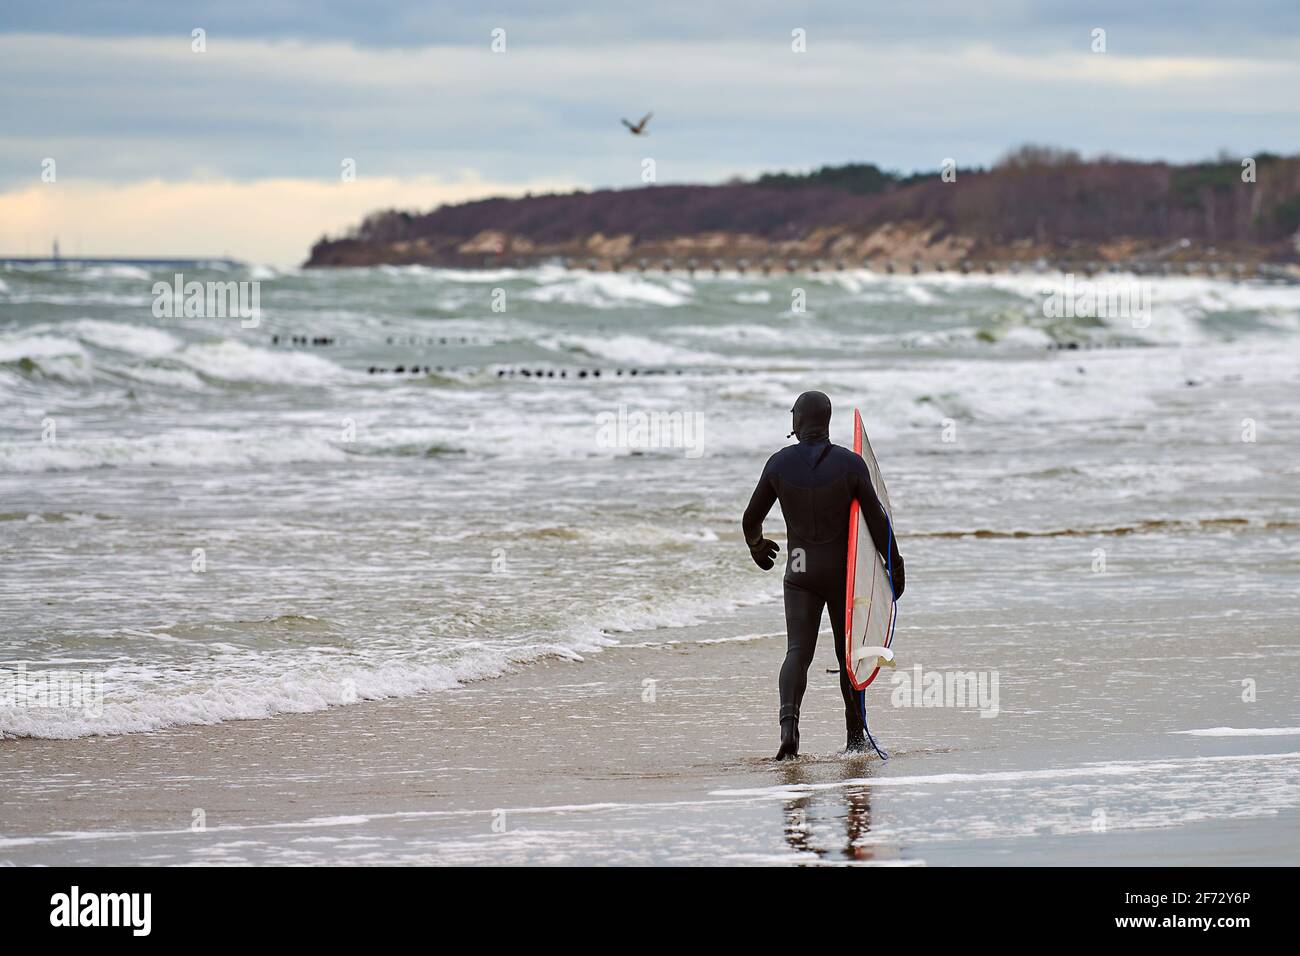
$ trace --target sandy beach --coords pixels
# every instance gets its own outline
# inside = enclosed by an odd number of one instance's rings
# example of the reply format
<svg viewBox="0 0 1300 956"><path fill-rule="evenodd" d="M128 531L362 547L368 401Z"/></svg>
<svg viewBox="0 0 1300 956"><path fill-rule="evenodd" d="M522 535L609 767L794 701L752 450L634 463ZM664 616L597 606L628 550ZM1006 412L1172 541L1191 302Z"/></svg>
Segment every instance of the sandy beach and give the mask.
<svg viewBox="0 0 1300 956"><path fill-rule="evenodd" d="M983 719L975 709L891 707L884 686L873 699L872 726L890 758L840 756L842 729L828 633L822 637L805 708L803 757L789 764L775 764L774 677L785 639L765 628L778 621L778 605L749 608L724 623L656 632L580 661L554 659L449 692L335 708L325 712L102 738L0 741L0 861L10 864L899 864L1283 864L1300 854L1300 734L1196 735L1179 731L1214 728L1230 717L1217 677L1177 690L1198 669L1116 639L1104 669L1053 654L1031 673L1017 666L1004 680L998 716ZM1073 637L1079 625L1030 619L996 631L1004 648L1032 638L1050 646ZM1183 702L1161 719L1121 702L1129 684L1155 673L1161 699ZM942 669L970 656L964 639L929 632L926 665ZM1287 690L1250 710L1256 727L1282 723L1293 700ZM1234 653L1246 661L1268 650L1265 633ZM1062 705L1062 685L1087 704ZM1159 615L1131 624L1149 629Z"/></svg>

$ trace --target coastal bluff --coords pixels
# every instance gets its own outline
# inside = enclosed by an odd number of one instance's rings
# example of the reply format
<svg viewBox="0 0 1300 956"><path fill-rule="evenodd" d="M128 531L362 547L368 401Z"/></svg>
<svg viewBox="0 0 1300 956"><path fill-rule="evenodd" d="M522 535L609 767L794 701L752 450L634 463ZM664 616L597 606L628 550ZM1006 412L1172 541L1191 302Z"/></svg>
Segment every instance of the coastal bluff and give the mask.
<svg viewBox="0 0 1300 956"><path fill-rule="evenodd" d="M1084 161L1069 153L1026 146L988 170L958 168L902 177L866 163L824 168L808 174L768 174L753 181L711 185L659 185L484 200L442 206L425 213L394 210L377 211L341 238L323 238L312 247L306 267L421 265L470 269L532 266L548 262L601 270L646 269L785 271L867 267L890 271L995 269L1035 264L1094 270L1122 267L1145 271L1295 271L1300 265L1300 156L1263 155L1183 165L1110 159Z"/></svg>

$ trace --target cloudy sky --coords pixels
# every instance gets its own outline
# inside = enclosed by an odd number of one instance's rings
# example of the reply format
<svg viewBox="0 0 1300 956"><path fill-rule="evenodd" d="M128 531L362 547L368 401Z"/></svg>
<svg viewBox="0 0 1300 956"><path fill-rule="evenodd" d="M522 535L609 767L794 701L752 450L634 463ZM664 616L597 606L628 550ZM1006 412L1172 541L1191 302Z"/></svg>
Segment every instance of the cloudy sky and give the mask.
<svg viewBox="0 0 1300 956"><path fill-rule="evenodd" d="M865 160L900 170L931 169L950 156L964 166L989 164L1010 146L1029 141L1136 157L1176 160L1300 150L1300 4L1294 0L1069 2L1018 0L788 3L659 0L642 4L510 0L365 2L328 0L120 0L0 4L0 254L45 254L56 236L65 254L222 254L281 265L298 263L321 233L337 234L375 207L428 208L440 202L523 191L639 185L643 158L654 158L659 182L717 182L734 175ZM654 111L646 138L633 138L618 123ZM794 30L806 31L806 53L791 50ZM493 30L504 30L505 52L492 52ZM355 161L356 181L342 181L344 161ZM206 51L193 50L195 29L205 30ZM1092 51L1098 28L1105 30L1105 53ZM41 179L52 158L54 182Z"/></svg>

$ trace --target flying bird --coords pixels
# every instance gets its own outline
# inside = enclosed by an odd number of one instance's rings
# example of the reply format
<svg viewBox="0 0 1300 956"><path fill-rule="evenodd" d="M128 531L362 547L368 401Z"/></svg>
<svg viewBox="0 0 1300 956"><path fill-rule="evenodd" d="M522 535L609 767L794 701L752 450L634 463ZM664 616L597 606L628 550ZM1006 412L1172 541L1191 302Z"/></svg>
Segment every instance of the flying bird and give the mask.
<svg viewBox="0 0 1300 956"><path fill-rule="evenodd" d="M634 125L624 118L621 121L629 130L633 135L644 135L646 125L654 113L650 112L645 115L638 123Z"/></svg>

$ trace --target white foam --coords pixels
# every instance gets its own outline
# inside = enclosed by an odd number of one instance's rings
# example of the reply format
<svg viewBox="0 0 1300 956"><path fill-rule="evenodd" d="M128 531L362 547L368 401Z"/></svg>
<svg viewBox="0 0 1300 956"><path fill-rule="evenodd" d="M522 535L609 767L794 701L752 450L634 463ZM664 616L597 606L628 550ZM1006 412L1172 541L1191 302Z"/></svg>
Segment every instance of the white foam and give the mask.
<svg viewBox="0 0 1300 956"><path fill-rule="evenodd" d="M1217 727L1216 728L1200 729L1170 732L1175 734L1210 737L1240 737L1263 736L1295 736L1300 735L1300 727L1260 728L1243 728Z"/></svg>
<svg viewBox="0 0 1300 956"><path fill-rule="evenodd" d="M914 281L905 280L900 282L901 289L906 298L918 304L927 305L934 304L940 300L922 284Z"/></svg>
<svg viewBox="0 0 1300 956"><path fill-rule="evenodd" d="M686 286L667 287L639 277L610 273L582 273L560 277L542 276L543 285L520 293L521 297L531 301L586 306L596 308L614 308L631 304L675 307L685 305L693 299Z"/></svg>
<svg viewBox="0 0 1300 956"><path fill-rule="evenodd" d="M12 707L0 709L0 736L67 738L159 730L167 727L269 717L286 713L304 713L355 702L400 697L453 688L465 682L500 676L517 666L554 658L580 662L585 656L621 644L609 635L701 625L742 607L771 599L769 582L748 574L738 589L733 579L719 580L715 586L667 598L661 594L619 597L593 608L584 620L565 625L530 642L488 644L458 642L396 660L387 649L376 651L375 661L343 664L333 657L291 652L288 656L257 652L226 653L213 660L211 669L191 667L177 673L163 664L132 663L129 667L101 667L106 689L102 716L93 718L67 711L45 712ZM757 640L763 635L742 635L735 640ZM357 653L367 652L363 642Z"/></svg>
<svg viewBox="0 0 1300 956"><path fill-rule="evenodd" d="M44 335L9 337L0 339L0 363L20 361L24 358L35 361L48 358L63 358L68 357L87 358L85 350L78 342L54 336Z"/></svg>
<svg viewBox="0 0 1300 956"><path fill-rule="evenodd" d="M521 647L491 647L478 643L455 645L440 659L404 659L365 664L339 664L332 658L287 659L238 655L221 659L217 670L203 674L192 670L184 673L190 684L171 684L150 678L137 688L122 683L123 674L111 668L101 669L105 685L102 712L92 716L70 708L0 707L0 737L32 737L60 739L154 731L174 726L215 724L230 720L261 719L289 713L307 713L366 700L379 700L449 689L470 681L500 676L514 665L557 656L581 661L581 651L595 651L616 642L597 636L594 643L540 644Z"/></svg>
<svg viewBox="0 0 1300 956"><path fill-rule="evenodd" d="M92 359L80 343L55 336L45 335L30 335L0 339L0 364L30 362L45 377L68 382L87 383L93 380L94 366Z"/></svg>
<svg viewBox="0 0 1300 956"><path fill-rule="evenodd" d="M496 269L460 269L435 267L413 264L409 265L385 265L355 269L325 270L306 270L298 274L303 276L320 278L335 274L346 274L350 272L370 272L387 277L435 281L439 284L478 284L499 283L518 278L537 278L543 275L562 274L563 270L546 266L533 270L521 270L508 268Z"/></svg>
<svg viewBox="0 0 1300 956"><path fill-rule="evenodd" d="M142 365L124 367L106 366L106 368L145 383L167 387L181 388L192 391L202 391L209 388L196 373L187 369L181 369Z"/></svg>
<svg viewBox="0 0 1300 956"><path fill-rule="evenodd" d="M765 633L752 633L726 637L701 639L694 641L666 640L660 641L648 641L632 643L622 643L618 646L624 648L648 648L678 646L685 644L697 644L706 646L736 643L750 643L784 637L784 632L767 632Z"/></svg>
<svg viewBox="0 0 1300 956"><path fill-rule="evenodd" d="M933 774L927 775L878 776L850 779L818 784L792 784L758 788L710 790L710 796L731 797L769 797L783 799L809 792L840 789L853 786L892 787L944 786L958 784L982 785L1024 781L1041 781L1092 778L1125 777L1179 771L1196 764L1267 762L1300 762L1300 752L1236 755L1090 763L1078 767Z"/></svg>
<svg viewBox="0 0 1300 956"><path fill-rule="evenodd" d="M347 374L344 369L319 356L293 352L272 351L248 346L236 341L228 340L190 345L177 354L176 359L203 375L227 381L256 382L267 384L318 384L344 379Z"/></svg>
<svg viewBox="0 0 1300 956"><path fill-rule="evenodd" d="M83 319L69 325L81 340L101 348L126 352L145 357L159 357L175 351L181 346L180 340L166 332L153 327L92 319Z"/></svg>
<svg viewBox="0 0 1300 956"><path fill-rule="evenodd" d="M147 280L151 279L151 273L142 267L125 264L109 264L105 265L90 265L73 268L67 271L73 277L89 281L94 281L106 279L130 279Z"/></svg>
<svg viewBox="0 0 1300 956"><path fill-rule="evenodd" d="M30 473L50 471L71 471L109 467L145 467L200 468L210 466L242 466L290 462L346 461L347 453L322 435L292 433L232 434L187 430L137 438L108 438L82 441L61 438L56 444L37 441L0 442L0 473Z"/></svg>

